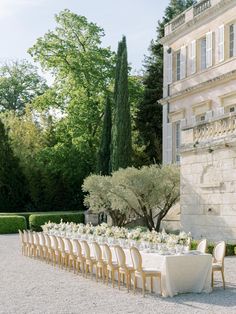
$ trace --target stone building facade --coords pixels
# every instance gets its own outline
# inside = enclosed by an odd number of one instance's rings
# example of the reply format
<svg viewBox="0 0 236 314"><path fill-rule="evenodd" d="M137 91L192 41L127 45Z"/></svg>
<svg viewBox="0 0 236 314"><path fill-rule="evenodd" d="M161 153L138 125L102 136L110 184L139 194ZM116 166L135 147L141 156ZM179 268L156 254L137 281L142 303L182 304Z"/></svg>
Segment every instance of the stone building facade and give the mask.
<svg viewBox="0 0 236 314"><path fill-rule="evenodd" d="M165 37L161 40L164 47L164 87L162 103L163 107L163 157L164 163L179 163L181 170L181 196L180 207L182 228L187 231L191 231L195 238L206 237L211 240L224 239L235 242L236 238L236 12L236 0L203 0L187 10L165 26Z"/></svg>

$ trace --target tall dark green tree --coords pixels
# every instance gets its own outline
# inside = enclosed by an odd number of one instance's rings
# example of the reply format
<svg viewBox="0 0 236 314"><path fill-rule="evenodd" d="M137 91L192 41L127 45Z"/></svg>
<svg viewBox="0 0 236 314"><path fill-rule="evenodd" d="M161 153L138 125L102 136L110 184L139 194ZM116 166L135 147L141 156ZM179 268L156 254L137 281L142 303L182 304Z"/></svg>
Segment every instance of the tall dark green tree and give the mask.
<svg viewBox="0 0 236 314"><path fill-rule="evenodd" d="M110 174L110 170L111 142L112 119L111 101L109 95L106 100L105 110L104 115L103 126L101 140L100 148L98 154L98 164L97 171L102 175L106 175Z"/></svg>
<svg viewBox="0 0 236 314"><path fill-rule="evenodd" d="M25 178L19 165L19 161L14 155L10 145L8 136L5 130L4 125L0 119L0 212L20 211L24 211L27 200L27 188Z"/></svg>
<svg viewBox="0 0 236 314"><path fill-rule="evenodd" d="M131 120L129 99L128 88L128 71L127 50L126 39L124 36L122 40L119 44L118 49L118 54L116 72L115 94L114 119L112 130L112 171L118 170L120 168L125 168L131 164L132 145L131 136Z"/></svg>
<svg viewBox="0 0 236 314"><path fill-rule="evenodd" d="M161 163L162 159L162 107L157 101L162 98L163 80L163 48L159 41L164 35L164 25L174 18L176 16L192 5L197 1L193 0L171 0L169 6L166 8L164 16L161 21L158 21L157 32L157 36L156 40L151 42L149 49L150 55L145 58L144 64L145 70L144 85L145 87L143 100L139 105L136 122L136 126L140 134L141 141L146 147L145 151L148 157L148 163L152 163L154 162Z"/></svg>

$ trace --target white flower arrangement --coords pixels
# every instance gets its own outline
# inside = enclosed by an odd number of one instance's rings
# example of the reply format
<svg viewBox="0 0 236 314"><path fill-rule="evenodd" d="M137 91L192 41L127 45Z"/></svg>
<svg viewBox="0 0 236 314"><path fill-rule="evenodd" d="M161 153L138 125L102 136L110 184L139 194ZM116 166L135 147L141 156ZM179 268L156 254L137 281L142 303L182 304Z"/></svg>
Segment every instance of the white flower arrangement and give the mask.
<svg viewBox="0 0 236 314"><path fill-rule="evenodd" d="M158 233L154 230L150 231L143 231L140 227L130 230L123 227L108 226L107 224L103 223L97 226L93 226L92 224L85 224L66 223L61 220L60 224L53 223L49 221L42 226L43 232L48 233L57 233L66 234L70 236L84 236L90 239L103 238L112 239L112 238L120 243L120 242L124 243L128 241L145 242L152 244L166 244L169 248L174 247L178 245L187 246L191 243L191 234L183 231L180 232L179 235L171 234L167 234L164 230Z"/></svg>

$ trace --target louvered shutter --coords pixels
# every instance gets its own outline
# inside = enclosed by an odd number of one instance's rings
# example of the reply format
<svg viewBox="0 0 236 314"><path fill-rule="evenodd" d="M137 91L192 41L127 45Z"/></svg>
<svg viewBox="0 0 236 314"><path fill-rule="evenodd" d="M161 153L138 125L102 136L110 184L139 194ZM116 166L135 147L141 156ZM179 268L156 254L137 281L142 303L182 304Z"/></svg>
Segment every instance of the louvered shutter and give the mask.
<svg viewBox="0 0 236 314"><path fill-rule="evenodd" d="M189 48L189 54L190 70L190 74L194 74L196 71L196 40L194 40L190 43Z"/></svg>
<svg viewBox="0 0 236 314"><path fill-rule="evenodd" d="M233 56L236 56L236 25L235 23L233 27L234 29L234 39L233 52Z"/></svg>
<svg viewBox="0 0 236 314"><path fill-rule="evenodd" d="M182 46L184 47L181 47L180 56L180 79L182 79L186 77L186 46Z"/></svg>
<svg viewBox="0 0 236 314"><path fill-rule="evenodd" d="M173 133L172 123L167 123L166 128L166 136L167 134L166 139L166 162L167 164L171 164L173 162L173 158L172 155L173 157L172 149L173 143L172 145L173 139L172 141Z"/></svg>
<svg viewBox="0 0 236 314"><path fill-rule="evenodd" d="M218 29L218 62L220 62L224 61L224 25L221 25Z"/></svg>
<svg viewBox="0 0 236 314"><path fill-rule="evenodd" d="M166 54L166 68L167 80L167 84L171 84L172 82L172 52L168 53L169 52L166 52L167 56Z"/></svg>
<svg viewBox="0 0 236 314"><path fill-rule="evenodd" d="M206 67L208 68L212 66L212 43L213 39L212 32L208 32L206 35Z"/></svg>

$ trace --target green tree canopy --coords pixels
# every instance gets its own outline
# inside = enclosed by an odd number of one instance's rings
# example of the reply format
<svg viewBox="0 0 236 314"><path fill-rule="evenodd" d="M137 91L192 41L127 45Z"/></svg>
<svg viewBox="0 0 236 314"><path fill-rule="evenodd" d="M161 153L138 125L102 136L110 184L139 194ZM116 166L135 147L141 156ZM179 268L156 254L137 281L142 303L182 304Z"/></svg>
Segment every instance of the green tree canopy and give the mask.
<svg viewBox="0 0 236 314"><path fill-rule="evenodd" d="M13 61L5 63L0 67L0 111L11 110L15 111L18 114L23 114L26 104L30 103L35 97L44 93L47 88L46 81L41 77L39 75L37 71L37 67L34 66L27 61L24 60L20 61Z"/></svg>

